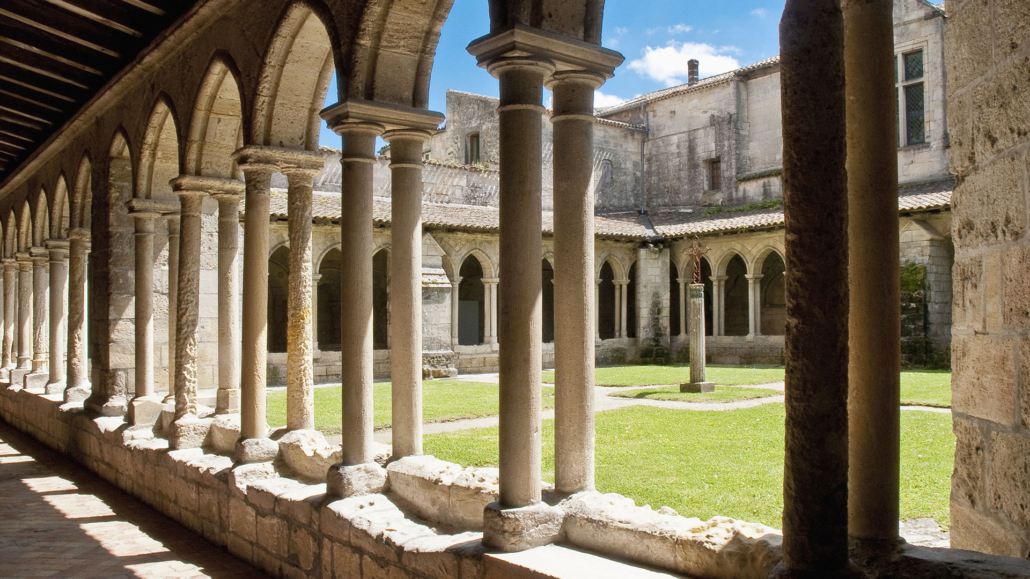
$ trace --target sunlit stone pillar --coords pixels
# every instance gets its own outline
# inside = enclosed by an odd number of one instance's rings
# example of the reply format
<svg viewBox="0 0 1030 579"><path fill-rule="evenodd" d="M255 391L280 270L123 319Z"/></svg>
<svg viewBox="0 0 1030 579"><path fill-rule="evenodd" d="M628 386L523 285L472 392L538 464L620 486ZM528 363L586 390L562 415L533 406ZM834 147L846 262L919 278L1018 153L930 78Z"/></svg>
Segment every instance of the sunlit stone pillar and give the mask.
<svg viewBox="0 0 1030 579"><path fill-rule="evenodd" d="M391 144L392 210L391 235L391 312L392 339L391 352L392 408L392 442L394 458L422 454L422 229L421 207L423 187L422 178L422 149L431 134L425 131L400 129L386 132L383 137Z"/></svg>
<svg viewBox="0 0 1030 579"><path fill-rule="evenodd" d="M49 324L48 320L49 296L49 277L48 273L49 259L49 252L43 247L31 247L30 252L33 268L32 282L33 286L33 296L32 335L33 339L31 373L26 377L25 388L44 388L49 378L48 364L49 348Z"/></svg>
<svg viewBox="0 0 1030 579"><path fill-rule="evenodd" d="M555 379L555 487L560 492L570 494L594 489L594 383L595 341L593 288L594 272L594 199L592 183L593 161L594 92L612 72L567 71L554 73L547 84L553 92L553 112L552 116L554 152L553 186L554 190L554 318L562 321L554 325Z"/></svg>
<svg viewBox="0 0 1030 579"><path fill-rule="evenodd" d="M848 217L845 130L844 36L840 0L787 0L780 27L784 187L787 319L785 341L786 374L783 557L776 577L851 577L848 554L848 324Z"/></svg>
<svg viewBox="0 0 1030 579"><path fill-rule="evenodd" d="M599 292L599 287L602 281L600 278L594 280L595 308L595 344L601 340L599 329L600 327L600 315Z"/></svg>
<svg viewBox="0 0 1030 579"><path fill-rule="evenodd" d="M240 401L240 330L237 310L239 295L239 204L244 194L245 184L234 181L212 192L211 196L218 202L218 383L216 395L216 414L239 413Z"/></svg>
<svg viewBox="0 0 1030 579"><path fill-rule="evenodd" d="M900 436L900 313L899 230L895 109L893 0L843 0L847 114L847 145L849 268L849 390L848 403L849 435L848 534L868 547L892 548L898 543Z"/></svg>
<svg viewBox="0 0 1030 579"><path fill-rule="evenodd" d="M756 276L748 274L746 277L748 284L748 303L749 325L749 331L747 337L748 340L753 340L758 333L758 326L760 319L758 316L758 302L760 298L758 290L760 286L761 275Z"/></svg>
<svg viewBox="0 0 1030 579"><path fill-rule="evenodd" d="M18 354L17 367L12 376L12 385L22 386L24 376L31 371L33 336L32 328L33 298L33 264L29 253L18 253L16 257L19 270L18 275Z"/></svg>
<svg viewBox="0 0 1030 579"><path fill-rule="evenodd" d="M161 216L150 205L149 200L135 199L130 202L130 214L135 220L135 278L134 287L135 321L135 394L128 406L128 420L132 425L151 424L156 422L162 409L161 401L154 396L153 278L154 261L153 257L155 220Z"/></svg>
<svg viewBox="0 0 1030 579"><path fill-rule="evenodd" d="M287 429L292 430L310 430L314 428L314 399L311 283L312 269L312 183L319 169L291 166L283 169L288 181L289 280L287 302Z"/></svg>
<svg viewBox="0 0 1030 579"><path fill-rule="evenodd" d="M485 327L486 341L492 348L496 348L498 343L498 290L499 278L484 278L482 281L484 285L485 296L487 301L485 311Z"/></svg>
<svg viewBox="0 0 1030 579"><path fill-rule="evenodd" d="M312 347L313 355L316 359L319 355L319 285L322 275L316 272L311 275L311 285L312 291L311 295L312 311Z"/></svg>
<svg viewBox="0 0 1030 579"><path fill-rule="evenodd" d="M620 280L616 282L617 307L618 335L617 337L624 338L628 337L628 280Z"/></svg>
<svg viewBox="0 0 1030 579"><path fill-rule="evenodd" d="M687 338L688 328L688 316L687 312L690 306L687 301L687 287L691 280L688 278L677 278L679 295L679 317L680 327L679 340Z"/></svg>
<svg viewBox="0 0 1030 579"><path fill-rule="evenodd" d="M460 296L459 292L460 288L461 277L456 275L451 284L451 338L452 348L459 346L459 329L460 320L459 316L460 304Z"/></svg>
<svg viewBox="0 0 1030 579"><path fill-rule="evenodd" d="M16 311L17 282L18 268L16 260L12 258L4 258L3 262L4 272L3 295L4 299L3 334L3 368L8 379L10 378L10 371L16 367L16 354L14 340L15 321L17 316Z"/></svg>
<svg viewBox="0 0 1030 579"><path fill-rule="evenodd" d="M242 302L240 404L241 434L235 450L234 459L237 463L265 462L274 459L278 452L278 445L267 438L266 403L265 395L267 356L268 243L271 177L278 167L256 148L249 147L236 152L235 159L245 178L245 200Z"/></svg>
<svg viewBox="0 0 1030 579"><path fill-rule="evenodd" d="M727 276L711 276L713 287L713 336L721 336L725 335L724 319L725 319L725 297L724 292Z"/></svg>
<svg viewBox="0 0 1030 579"><path fill-rule="evenodd" d="M55 394L63 392L66 386L65 374L66 338L65 292L67 287L69 242L64 239L49 239L46 243L49 255L49 311L49 334L50 346L49 377L46 387L47 394Z"/></svg>
<svg viewBox="0 0 1030 579"><path fill-rule="evenodd" d="M167 214L168 236L167 240L168 246L168 321L167 325L168 335L168 370L169 374L166 394L163 403L174 403L174 389L176 370L176 358L175 354L176 332L175 312L177 311L177 294L179 259L179 241L180 219L177 207L175 211Z"/></svg>
<svg viewBox="0 0 1030 579"><path fill-rule="evenodd" d="M82 228L71 228L68 233L69 244L68 343L67 365L68 369L65 402L73 402L85 400L90 394L91 388L88 378L88 338L86 329L87 297L86 285L87 273L87 258L90 247L90 230Z"/></svg>

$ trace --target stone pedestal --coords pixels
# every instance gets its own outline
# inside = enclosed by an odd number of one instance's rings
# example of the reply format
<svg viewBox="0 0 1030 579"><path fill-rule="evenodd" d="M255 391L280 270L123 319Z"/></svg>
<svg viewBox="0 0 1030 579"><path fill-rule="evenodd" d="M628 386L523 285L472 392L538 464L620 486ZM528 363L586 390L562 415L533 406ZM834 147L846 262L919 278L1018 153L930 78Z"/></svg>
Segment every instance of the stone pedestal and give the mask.
<svg viewBox="0 0 1030 579"><path fill-rule="evenodd" d="M685 393L710 393L714 392L714 382L704 382L700 382L680 383L680 392Z"/></svg>
<svg viewBox="0 0 1030 579"><path fill-rule="evenodd" d="M494 502L489 504L484 510L483 545L505 552L518 552L556 542L559 538L565 513L560 509L541 502L517 508L503 508L500 503Z"/></svg>
<svg viewBox="0 0 1030 579"><path fill-rule="evenodd" d="M351 466L337 464L330 468L327 474L327 495L336 498L343 498L354 496L379 493L384 490L387 480L387 471L374 461Z"/></svg>

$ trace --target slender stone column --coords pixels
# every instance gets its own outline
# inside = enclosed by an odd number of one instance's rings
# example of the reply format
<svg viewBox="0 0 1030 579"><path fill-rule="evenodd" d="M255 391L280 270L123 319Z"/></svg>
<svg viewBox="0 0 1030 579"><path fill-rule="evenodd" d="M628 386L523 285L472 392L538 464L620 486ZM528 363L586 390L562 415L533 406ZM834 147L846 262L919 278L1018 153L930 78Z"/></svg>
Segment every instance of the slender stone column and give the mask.
<svg viewBox="0 0 1030 579"><path fill-rule="evenodd" d="M392 398L392 442L394 458L422 454L422 228L421 208L423 187L422 178L422 148L430 133L413 130L390 130L383 135L391 147L392 203L391 246L391 318L392 334L391 363Z"/></svg>
<svg viewBox="0 0 1030 579"><path fill-rule="evenodd" d="M203 198L209 194L205 190L182 189L175 191L180 200L180 230L178 282L177 286L176 333L175 422L188 421L197 414L197 395L198 383L197 366L199 321L200 269L202 225L201 216ZM185 432L174 432L169 443L174 449L192 446L192 440L187 443L184 439Z"/></svg>
<svg viewBox="0 0 1030 579"><path fill-rule="evenodd" d="M686 338L688 331L688 326L687 322L688 318L688 310L690 306L687 301L687 287L690 281L690 278L677 278L679 294L679 302L680 306L679 310L680 328L679 338L682 339Z"/></svg>
<svg viewBox="0 0 1030 579"><path fill-rule="evenodd" d="M3 262L4 270L4 282L3 286L4 292L3 341L3 368L8 377L16 365L16 354L14 340L14 332L16 316L16 305L18 265L14 258L4 258Z"/></svg>
<svg viewBox="0 0 1030 579"><path fill-rule="evenodd" d="M487 278L482 280L484 284L487 302L485 314L486 332L486 341L491 347L495 349L498 343L498 290L499 278Z"/></svg>
<svg viewBox="0 0 1030 579"><path fill-rule="evenodd" d="M757 302L758 296L756 290L756 281L761 279L761 276L745 275L748 282L748 297L749 329L747 340L753 340L756 334L757 318Z"/></svg>
<svg viewBox="0 0 1030 579"><path fill-rule="evenodd" d="M241 187L234 190L225 189L212 192L212 196L218 203L218 386L216 396L216 414L237 413L240 407L240 329L237 314L239 277L239 204L244 192Z"/></svg>
<svg viewBox="0 0 1030 579"><path fill-rule="evenodd" d="M689 293L690 325L690 340L689 345L690 367L690 376L691 384L699 385L706 383L706 350L705 343L706 335L704 303L704 284L691 284Z"/></svg>
<svg viewBox="0 0 1030 579"><path fill-rule="evenodd" d="M754 334L756 336L762 336L761 311L762 311L761 304L761 283L762 275L754 275L754 288L753 293L754 297L753 306L755 323Z"/></svg>
<svg viewBox="0 0 1030 579"><path fill-rule="evenodd" d="M69 247L69 281L68 306L69 312L68 335L68 355L67 364L68 368L67 387L65 391L65 402L84 401L92 393L88 377L88 338L86 328L86 301L87 257L90 247L90 230L82 228L73 228L68 231Z"/></svg>
<svg viewBox="0 0 1030 579"><path fill-rule="evenodd" d="M314 272L311 277L312 295L311 293L312 313L312 349L314 358L319 358L319 351L319 283L321 279L321 274Z"/></svg>
<svg viewBox="0 0 1030 579"><path fill-rule="evenodd" d="M180 217L177 210L173 213L167 214L168 237L168 313L168 370L169 374L166 395L163 403L174 403L174 388L176 372L176 357L175 353L176 335L176 329L175 312L177 311L178 295L179 243Z"/></svg>
<svg viewBox="0 0 1030 579"><path fill-rule="evenodd" d="M62 239L49 239L46 243L49 254L49 265L50 269L49 280L49 324L50 355L49 372L49 379L45 389L48 394L61 393L65 388L65 357L66 353L65 342L67 337L65 307L64 298L67 286L69 241Z"/></svg>
<svg viewBox="0 0 1030 579"><path fill-rule="evenodd" d="M459 323L460 296L459 292L461 279L460 275L455 277L451 284L451 336L452 348L459 346Z"/></svg>
<svg viewBox="0 0 1030 579"><path fill-rule="evenodd" d="M613 281L614 295L614 302L615 302L613 310L614 314L614 338L623 338L625 332L622 324L623 314L622 295L623 297L623 285L618 281Z"/></svg>
<svg viewBox="0 0 1030 579"><path fill-rule="evenodd" d="M33 377L29 379L32 387L39 386L44 387L49 375L48 367L49 347L49 324L48 319L49 295L49 278L48 274L49 252L43 247L31 247L30 252L33 265L33 317L33 344L32 371Z"/></svg>
<svg viewBox="0 0 1030 579"><path fill-rule="evenodd" d="M599 287L602 281L598 277L595 281L594 291L595 297L595 344L601 340L599 329L600 325L600 317L599 294Z"/></svg>
<svg viewBox="0 0 1030 579"><path fill-rule="evenodd" d="M842 17L839 0L787 0L780 26L784 188L787 323L785 340L786 398L783 532L783 557L777 577L850 577L847 527L848 495L848 325L848 266L845 96Z"/></svg>
<svg viewBox="0 0 1030 579"><path fill-rule="evenodd" d="M265 393L267 357L268 241L271 177L277 166L262 160L252 159L248 148L236 153L236 162L245 175L246 199L246 210L244 218L244 235L242 305L240 404L241 436L236 446L234 460L238 463L263 462L275 458L278 446L267 438L266 405Z"/></svg>
<svg viewBox="0 0 1030 579"><path fill-rule="evenodd" d="M617 284L619 292L618 293L620 301L619 304L619 337L624 338L628 337L628 280L620 280Z"/></svg>
<svg viewBox="0 0 1030 579"><path fill-rule="evenodd" d="M309 430L314 428L314 387L313 376L311 278L312 272L312 184L318 170L292 167L283 170L288 179L289 284L287 302L287 429L292 430Z"/></svg>
<svg viewBox="0 0 1030 579"><path fill-rule="evenodd" d="M32 316L33 312L33 264L29 253L18 253L17 258L19 270L18 281L18 364L16 370L24 371L17 377L19 383L25 374L31 371L33 336Z"/></svg>
<svg viewBox="0 0 1030 579"><path fill-rule="evenodd" d="M712 276L711 278L713 285L713 336L721 336L725 334L724 321L724 305L725 301L724 296L725 281L728 276Z"/></svg>
<svg viewBox="0 0 1030 579"><path fill-rule="evenodd" d="M594 200L592 184L593 158L594 92L604 81L604 76L578 71L555 73L547 85L553 92L553 112L552 116L554 151L554 315L561 323L555 325L555 487L560 492L570 494L594 489L594 368L595 362L593 281L594 255Z"/></svg>
<svg viewBox="0 0 1030 579"><path fill-rule="evenodd" d="M892 548L898 540L900 436L900 312L899 231L895 110L893 1L889 0L843 0L847 114L847 145L849 268L849 387L848 406L849 432L848 528L850 537Z"/></svg>
<svg viewBox="0 0 1030 579"><path fill-rule="evenodd" d="M155 423L162 409L159 401L154 396L153 274L154 221L161 215L145 206L147 200L135 199L130 204L130 213L135 219L135 324L135 394L128 406L128 421L134 425Z"/></svg>

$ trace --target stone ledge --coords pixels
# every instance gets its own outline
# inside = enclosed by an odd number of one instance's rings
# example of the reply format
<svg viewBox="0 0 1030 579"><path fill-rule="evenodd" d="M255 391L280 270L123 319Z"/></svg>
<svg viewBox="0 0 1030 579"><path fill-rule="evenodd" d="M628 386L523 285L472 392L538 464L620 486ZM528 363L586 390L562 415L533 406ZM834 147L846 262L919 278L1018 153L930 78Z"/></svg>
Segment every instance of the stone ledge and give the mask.
<svg viewBox="0 0 1030 579"><path fill-rule="evenodd" d="M418 515L435 522L475 531L482 530L484 509L498 498L498 470L491 468L463 468L455 464L442 461L431 456L410 456L396 461L387 466L388 478L391 492L407 503Z"/></svg>

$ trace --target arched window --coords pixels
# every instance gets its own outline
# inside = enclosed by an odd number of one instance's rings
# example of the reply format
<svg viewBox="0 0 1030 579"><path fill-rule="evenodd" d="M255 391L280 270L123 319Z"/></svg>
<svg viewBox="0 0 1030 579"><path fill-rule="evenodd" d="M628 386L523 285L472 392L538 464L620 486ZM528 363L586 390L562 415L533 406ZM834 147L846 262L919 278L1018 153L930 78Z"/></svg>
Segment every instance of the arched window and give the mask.
<svg viewBox="0 0 1030 579"><path fill-rule="evenodd" d="M546 343L554 342L554 271L548 260L544 259L542 262L542 341Z"/></svg>
<svg viewBox="0 0 1030 579"><path fill-rule="evenodd" d="M459 327L459 345L479 345L485 342L484 324L485 320L485 287L483 283L483 269L477 257L469 255L462 264L459 273L461 280L459 286L459 313L458 317Z"/></svg>
<svg viewBox="0 0 1030 579"><path fill-rule="evenodd" d="M613 339L616 335L616 295L614 281L614 270L607 260L601 267L598 294L598 306L599 310L598 325L598 332L601 339Z"/></svg>
<svg viewBox="0 0 1030 579"><path fill-rule="evenodd" d="M637 265L635 262L630 268L628 278L628 283L623 289L628 293L625 302L627 304L625 313L626 319L626 337L633 338L638 337L637 326L636 290L637 286L636 280L637 274Z"/></svg>
<svg viewBox="0 0 1030 579"><path fill-rule="evenodd" d="M785 266L781 257L776 252L771 252L765 259L762 266L761 294L761 333L767 335L785 335L786 312L785 295Z"/></svg>
<svg viewBox="0 0 1030 579"><path fill-rule="evenodd" d="M326 255L320 264L317 297L318 319L317 338L319 349L327 351L340 351L341 335L341 263L342 255L339 249L332 249Z"/></svg>
<svg viewBox="0 0 1030 579"><path fill-rule="evenodd" d="M749 333L749 307L747 271L746 265L740 255L735 255L727 266L724 295L724 322L725 336L743 336Z"/></svg>
<svg viewBox="0 0 1030 579"><path fill-rule="evenodd" d="M678 336L681 332L680 319L681 305L678 279L679 277L678 269L675 264L670 259L670 282L669 286L670 296L670 336Z"/></svg>
<svg viewBox="0 0 1030 579"><path fill-rule="evenodd" d="M384 249L376 253L373 258L373 348L380 350L389 348L389 259L388 251Z"/></svg>
<svg viewBox="0 0 1030 579"><path fill-rule="evenodd" d="M600 184L607 184L613 182L613 165L611 159L602 159L600 166Z"/></svg>
<svg viewBox="0 0 1030 579"><path fill-rule="evenodd" d="M289 248L283 245L275 251L269 259L268 270L267 348L269 353L281 353L287 351L287 310L287 299L289 283Z"/></svg>
<svg viewBox="0 0 1030 579"><path fill-rule="evenodd" d="M466 141L466 164L470 165L481 163L480 133L476 132L468 134Z"/></svg>

